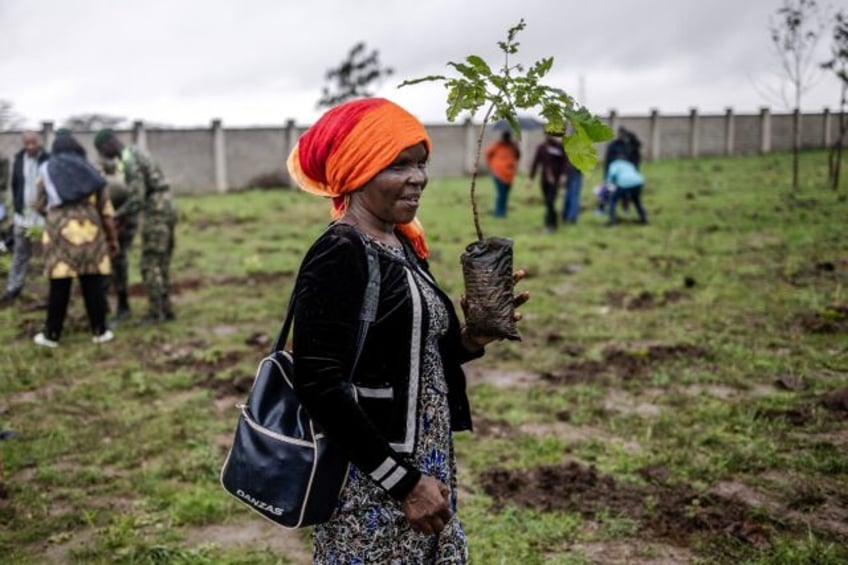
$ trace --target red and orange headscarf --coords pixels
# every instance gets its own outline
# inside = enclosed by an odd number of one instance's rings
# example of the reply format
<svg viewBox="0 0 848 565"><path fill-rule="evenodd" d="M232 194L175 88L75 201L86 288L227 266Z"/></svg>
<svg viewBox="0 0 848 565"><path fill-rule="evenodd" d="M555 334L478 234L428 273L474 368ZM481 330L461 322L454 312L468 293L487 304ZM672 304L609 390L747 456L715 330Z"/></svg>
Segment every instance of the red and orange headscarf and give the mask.
<svg viewBox="0 0 848 565"><path fill-rule="evenodd" d="M348 102L330 109L310 128L302 135L287 160L288 172L300 188L310 193L333 198L333 218L339 218L344 214L347 204L347 194L360 188L393 162L402 151L424 141L429 154L432 144L423 125L411 114L393 102L382 98L366 98ZM419 257L427 258L428 251L421 223L416 218L410 223L397 225L397 229L408 239Z"/></svg>

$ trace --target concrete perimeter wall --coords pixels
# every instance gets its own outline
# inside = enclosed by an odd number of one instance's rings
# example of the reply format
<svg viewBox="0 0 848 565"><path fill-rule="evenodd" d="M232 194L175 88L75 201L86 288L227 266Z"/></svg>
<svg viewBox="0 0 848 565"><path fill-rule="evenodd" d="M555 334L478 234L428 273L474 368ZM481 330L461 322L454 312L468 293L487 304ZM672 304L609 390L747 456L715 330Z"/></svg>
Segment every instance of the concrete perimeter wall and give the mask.
<svg viewBox="0 0 848 565"><path fill-rule="evenodd" d="M298 126L291 120L281 127L224 128L220 120L213 120L208 128L163 128L147 129L142 122L135 122L132 128L117 132L125 142L138 144L157 160L177 193L204 193L286 182L285 158L307 126ZM620 116L612 110L605 120L614 130L622 126L634 132L643 141L642 153L645 160L688 157L750 155L792 150L793 120L800 120L802 149L824 148L833 143L839 132L839 116L829 112L772 114L766 107L756 114L734 114L731 109L720 115L700 115L695 108L685 115L662 115L656 110L645 116ZM468 121L463 124L443 124L427 126L434 148L429 171L432 178L467 175L471 172L481 127ZM527 131L522 137L522 170L527 171L536 145L543 139L543 132ZM0 157L10 158L21 147L20 131L0 131ZM97 161L92 141L94 132L74 132L87 149L91 160ZM44 122L41 131L47 148L55 137L53 122ZM500 134L490 129L484 133L483 149ZM598 149L602 156L606 144L599 144Z"/></svg>

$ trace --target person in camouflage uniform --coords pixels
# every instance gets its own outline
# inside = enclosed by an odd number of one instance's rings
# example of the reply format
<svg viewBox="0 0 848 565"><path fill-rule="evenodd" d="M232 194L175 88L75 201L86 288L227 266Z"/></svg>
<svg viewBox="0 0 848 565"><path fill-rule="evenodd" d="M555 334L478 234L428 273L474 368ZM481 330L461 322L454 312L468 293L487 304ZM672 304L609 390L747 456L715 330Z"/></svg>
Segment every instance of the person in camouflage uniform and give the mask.
<svg viewBox="0 0 848 565"><path fill-rule="evenodd" d="M116 320L121 321L127 319L131 313L128 298L128 276L129 270L128 251L134 239L138 226L138 212L125 214L120 221L115 222L117 232L118 252L111 257L112 265L112 276L107 281L107 296L110 289L114 286L117 296L117 307ZM119 159L111 159L101 158L101 169L105 177L113 205L116 209L120 209L127 200L129 193L124 178L123 162Z"/></svg>
<svg viewBox="0 0 848 565"><path fill-rule="evenodd" d="M94 143L101 156L110 159L118 158L123 169L127 195L126 200L115 211L115 220L122 224L138 212L141 225L142 250L141 257L141 271L143 283L148 297L149 309L145 322L156 322L172 320L175 316L170 297L169 267L174 247L174 234L177 217L170 188L158 164L137 147L124 145L111 129L106 128L97 132Z"/></svg>

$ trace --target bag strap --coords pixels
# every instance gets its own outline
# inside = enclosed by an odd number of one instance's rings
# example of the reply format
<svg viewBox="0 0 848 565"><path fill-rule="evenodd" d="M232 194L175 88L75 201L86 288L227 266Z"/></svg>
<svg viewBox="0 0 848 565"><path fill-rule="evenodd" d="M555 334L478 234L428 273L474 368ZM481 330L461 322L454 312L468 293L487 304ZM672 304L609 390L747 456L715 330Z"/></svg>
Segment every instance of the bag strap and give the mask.
<svg viewBox="0 0 848 565"><path fill-rule="evenodd" d="M348 379L350 381L358 364L359 358L364 347L365 341L369 327L375 321L379 299L381 285L379 260L376 251L371 244L363 239L365 245L368 267L368 280L364 294L363 303L359 318L360 322L357 332L356 352ZM275 342L273 352L279 351L284 348L290 332L293 321L297 285L295 284L290 298L285 321Z"/></svg>

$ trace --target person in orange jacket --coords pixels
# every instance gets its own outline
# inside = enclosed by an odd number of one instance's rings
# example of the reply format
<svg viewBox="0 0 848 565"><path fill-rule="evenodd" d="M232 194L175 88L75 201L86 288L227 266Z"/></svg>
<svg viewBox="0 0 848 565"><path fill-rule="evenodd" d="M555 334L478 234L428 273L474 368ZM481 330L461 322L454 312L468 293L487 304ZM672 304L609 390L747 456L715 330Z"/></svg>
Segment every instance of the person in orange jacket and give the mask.
<svg viewBox="0 0 848 565"><path fill-rule="evenodd" d="M489 146L486 151L486 162L494 180L496 192L496 197L493 215L497 217L505 217L507 213L507 204L509 192L517 171L520 154L520 150L512 138L511 132L508 130L503 132L500 139Z"/></svg>

